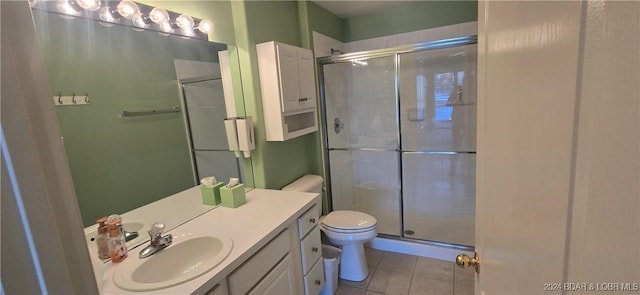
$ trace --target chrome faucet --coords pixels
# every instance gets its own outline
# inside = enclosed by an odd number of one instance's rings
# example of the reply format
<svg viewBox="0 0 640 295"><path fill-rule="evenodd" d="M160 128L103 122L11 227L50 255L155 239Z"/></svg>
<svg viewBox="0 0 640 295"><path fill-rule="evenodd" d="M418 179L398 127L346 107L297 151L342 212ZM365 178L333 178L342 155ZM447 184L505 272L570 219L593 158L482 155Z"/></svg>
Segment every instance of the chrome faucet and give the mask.
<svg viewBox="0 0 640 295"><path fill-rule="evenodd" d="M139 258L146 258L167 247L172 244L172 235L168 234L162 237L162 233L164 230L166 224L159 222L155 222L148 231L150 239L150 244L139 252Z"/></svg>
<svg viewBox="0 0 640 295"><path fill-rule="evenodd" d="M118 226L123 234L126 242L130 241L138 237L140 233L136 232L130 232L125 229L122 224L123 223L119 223Z"/></svg>
<svg viewBox="0 0 640 295"><path fill-rule="evenodd" d="M116 214L113 214L108 217L106 222L109 223L114 221L118 223L118 227L123 234L125 238L125 241L128 242L138 237L140 233L136 232L130 232L125 229L122 223L122 219L120 215Z"/></svg>

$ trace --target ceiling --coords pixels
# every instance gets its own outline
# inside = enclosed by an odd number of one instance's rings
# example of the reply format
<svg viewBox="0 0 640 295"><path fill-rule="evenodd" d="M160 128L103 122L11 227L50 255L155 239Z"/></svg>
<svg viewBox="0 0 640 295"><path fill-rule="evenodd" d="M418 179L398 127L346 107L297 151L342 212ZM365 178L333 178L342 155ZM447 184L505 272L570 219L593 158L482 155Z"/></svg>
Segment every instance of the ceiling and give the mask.
<svg viewBox="0 0 640 295"><path fill-rule="evenodd" d="M395 6L400 6L411 2L413 1L372 1L360 0L344 1L322 0L313 0L313 2L326 9L341 18L347 18L372 12Z"/></svg>

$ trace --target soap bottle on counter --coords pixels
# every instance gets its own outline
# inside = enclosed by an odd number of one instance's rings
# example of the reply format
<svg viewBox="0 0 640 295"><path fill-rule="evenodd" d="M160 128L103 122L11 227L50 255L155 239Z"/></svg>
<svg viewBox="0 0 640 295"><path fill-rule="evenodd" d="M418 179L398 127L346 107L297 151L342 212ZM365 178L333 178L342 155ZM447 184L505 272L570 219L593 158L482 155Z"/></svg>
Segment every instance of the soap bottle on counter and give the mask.
<svg viewBox="0 0 640 295"><path fill-rule="evenodd" d="M106 223L107 217L102 217L96 221L98 224L98 233L95 240L97 247L98 257L101 259L106 259L110 258L109 243L109 239L108 228Z"/></svg>
<svg viewBox="0 0 640 295"><path fill-rule="evenodd" d="M117 263L122 262L128 255L125 238L121 230L117 221L109 223L108 227L109 235L109 244L108 242L110 256L112 262Z"/></svg>

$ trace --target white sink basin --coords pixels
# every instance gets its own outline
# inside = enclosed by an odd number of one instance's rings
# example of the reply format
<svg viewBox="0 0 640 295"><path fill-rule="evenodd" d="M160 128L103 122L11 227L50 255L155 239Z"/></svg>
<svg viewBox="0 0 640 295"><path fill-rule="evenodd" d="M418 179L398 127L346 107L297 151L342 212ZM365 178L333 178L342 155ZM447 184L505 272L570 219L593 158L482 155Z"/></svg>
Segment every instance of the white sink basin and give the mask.
<svg viewBox="0 0 640 295"><path fill-rule="evenodd" d="M186 282L197 277L210 270L222 262L229 254L233 246L233 241L229 236L220 234L212 236L192 236L188 234L184 235L174 236L172 245L158 252L147 258L138 258L138 251L133 251L125 261L118 265L113 276L115 284L122 289L133 291L148 291L166 288ZM142 249L148 245L144 244L138 248Z"/></svg>

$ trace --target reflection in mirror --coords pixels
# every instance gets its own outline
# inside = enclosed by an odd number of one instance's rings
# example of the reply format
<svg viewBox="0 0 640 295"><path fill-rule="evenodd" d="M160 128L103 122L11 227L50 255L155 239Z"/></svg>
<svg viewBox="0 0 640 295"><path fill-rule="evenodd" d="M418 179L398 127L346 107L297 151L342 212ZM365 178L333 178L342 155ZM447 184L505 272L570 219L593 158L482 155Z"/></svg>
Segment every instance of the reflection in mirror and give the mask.
<svg viewBox="0 0 640 295"><path fill-rule="evenodd" d="M198 177L215 176L223 181L231 175L240 176L248 187L254 186L251 172L241 174L243 166L250 167L249 160L234 158L232 152L225 151L226 138L220 134L215 126L198 126L198 131L188 128L194 112L210 121L220 125L226 115L219 85L220 75L218 51L228 50L231 62L237 62L237 52L233 46L132 28L37 10L33 11L54 105L56 97L88 97L84 103L69 103L55 107L80 209L85 227L95 227L95 219L115 213L121 214L185 190L199 183ZM224 161L217 161L221 157L209 156L202 162L195 155L199 146L193 146L193 134L209 132L207 141L214 145L214 153L225 154ZM196 82L192 78L205 76L210 90L198 89L201 101L213 100L197 110L190 105L192 85L187 82ZM175 213L183 218L175 224L166 224L170 229L212 208L201 204L193 211L174 208ZM239 116L245 115L240 91L236 91L235 107ZM223 163L225 172L216 176L218 163ZM239 79L239 69L234 74L234 79ZM145 225L141 236L147 237L144 232L149 226ZM122 111L129 111L128 116L123 116Z"/></svg>

